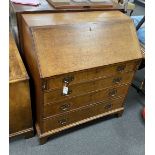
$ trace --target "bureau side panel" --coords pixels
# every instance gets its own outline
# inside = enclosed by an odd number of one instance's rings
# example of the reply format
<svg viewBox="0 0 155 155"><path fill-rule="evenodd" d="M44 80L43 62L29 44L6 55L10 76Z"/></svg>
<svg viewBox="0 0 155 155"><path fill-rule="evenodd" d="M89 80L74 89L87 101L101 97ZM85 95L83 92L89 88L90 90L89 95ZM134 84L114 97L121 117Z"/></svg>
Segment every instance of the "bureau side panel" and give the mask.
<svg viewBox="0 0 155 155"><path fill-rule="evenodd" d="M23 48L23 60L24 62L30 77L32 83L31 87L32 91L32 96L35 104L33 104L35 116L36 117L35 120L36 122L39 126L41 129L42 123L42 105L43 101L42 86L42 82L40 76L39 70L36 53L35 54L34 48L35 50L34 46L31 31L30 33L30 29L27 25L23 19L22 22L22 34L23 38L22 42Z"/></svg>

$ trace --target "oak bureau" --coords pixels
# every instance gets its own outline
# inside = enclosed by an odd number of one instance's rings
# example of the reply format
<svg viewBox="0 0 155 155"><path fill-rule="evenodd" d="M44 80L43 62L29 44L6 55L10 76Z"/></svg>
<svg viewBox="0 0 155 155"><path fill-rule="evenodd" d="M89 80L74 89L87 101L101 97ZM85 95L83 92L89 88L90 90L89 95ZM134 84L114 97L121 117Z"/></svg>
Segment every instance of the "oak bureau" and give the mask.
<svg viewBox="0 0 155 155"><path fill-rule="evenodd" d="M22 27L21 31L23 48L23 55L29 71L34 83L36 103L35 102L36 114L36 120L35 122L38 136L41 144L45 143L48 137L53 134L57 133L61 131L89 121L111 114L116 114L119 116L124 112L124 104L127 93L135 73L140 63L142 57L135 29L132 21L129 17L118 11L101 11L95 12L48 13L36 14L22 14Z"/></svg>
<svg viewBox="0 0 155 155"><path fill-rule="evenodd" d="M29 78L21 58L15 43L13 36L10 31L9 42L9 136L10 138L21 135L25 136L27 138L33 136L33 128L32 119L31 104L30 95L29 82Z"/></svg>

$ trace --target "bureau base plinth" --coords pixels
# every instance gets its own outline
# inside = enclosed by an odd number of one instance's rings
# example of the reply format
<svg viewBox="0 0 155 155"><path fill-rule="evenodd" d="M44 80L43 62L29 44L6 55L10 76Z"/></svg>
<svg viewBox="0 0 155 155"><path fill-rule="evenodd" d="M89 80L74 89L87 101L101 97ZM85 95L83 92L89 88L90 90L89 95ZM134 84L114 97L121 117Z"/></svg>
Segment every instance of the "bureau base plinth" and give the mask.
<svg viewBox="0 0 155 155"><path fill-rule="evenodd" d="M121 108L109 111L105 113L94 116L80 121L64 126L60 128L55 129L48 132L42 134L38 125L36 123L36 129L39 139L41 145L45 144L50 136L55 134L59 132L73 127L87 122L100 118L106 116L116 114L116 116L122 116L123 112L124 112L124 108L123 107Z"/></svg>

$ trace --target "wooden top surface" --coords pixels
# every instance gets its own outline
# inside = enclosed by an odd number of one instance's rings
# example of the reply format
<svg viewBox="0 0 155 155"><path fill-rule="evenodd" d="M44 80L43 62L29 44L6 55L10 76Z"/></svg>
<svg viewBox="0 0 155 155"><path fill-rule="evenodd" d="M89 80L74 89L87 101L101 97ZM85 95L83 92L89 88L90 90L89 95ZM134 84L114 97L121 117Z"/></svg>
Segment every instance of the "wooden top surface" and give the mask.
<svg viewBox="0 0 155 155"><path fill-rule="evenodd" d="M29 26L30 27L53 25L57 25L74 24L90 22L105 21L116 20L116 18L119 18L119 20L124 20L124 19L128 20L129 18L122 13L118 11L96 11L92 12L87 12L63 13L44 13L38 14L40 13L32 14L23 14L22 16L23 18Z"/></svg>
<svg viewBox="0 0 155 155"><path fill-rule="evenodd" d="M40 73L42 77L48 77L61 74L92 68L111 64L138 59L142 57L136 33L135 28L131 19L125 15L118 11L111 11L109 12L91 12L87 13L85 12L81 13L45 14L40 16L40 18L38 14L32 16L30 15L23 15L24 19L31 28L33 36L35 48L40 69ZM36 20L32 21L33 18L34 20L36 15ZM41 20L42 18L42 23L40 24Z"/></svg>
<svg viewBox="0 0 155 155"><path fill-rule="evenodd" d="M75 9L82 8L80 9L90 8L88 9L93 8L113 8L113 4L112 0L107 0L109 1L101 0L103 1L95 0L97 1L93 0L92 1L90 0L47 0L51 5L58 9Z"/></svg>
<svg viewBox="0 0 155 155"><path fill-rule="evenodd" d="M9 39L9 81L10 83L23 80L28 79L28 76L24 65L21 58L17 48L12 34L10 32Z"/></svg>
<svg viewBox="0 0 155 155"><path fill-rule="evenodd" d="M16 13L31 12L53 12L68 11L72 11L72 9L62 9L60 10L56 9L45 0L38 0L40 1L40 5L36 6L32 6L26 5L16 4L12 2L10 2L10 4L13 8ZM115 3L113 7L114 8L109 8L105 9L107 8L90 9L76 9L80 11L81 10L89 11L94 10L114 10L116 9L123 10L125 9L121 6Z"/></svg>

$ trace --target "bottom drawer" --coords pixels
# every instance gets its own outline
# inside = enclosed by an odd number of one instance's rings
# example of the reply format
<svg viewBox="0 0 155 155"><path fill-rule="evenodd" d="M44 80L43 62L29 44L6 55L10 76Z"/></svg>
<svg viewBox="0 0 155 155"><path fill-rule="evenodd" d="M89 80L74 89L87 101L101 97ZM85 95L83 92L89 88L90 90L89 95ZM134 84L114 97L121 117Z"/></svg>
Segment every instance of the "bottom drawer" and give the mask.
<svg viewBox="0 0 155 155"><path fill-rule="evenodd" d="M110 100L93 104L85 107L78 110L77 110L71 112L67 112L64 114L54 117L44 119L43 126L43 132L45 132L68 125L87 118L101 114L109 111L112 110L119 108L121 108L123 105L124 98L117 98L119 99L111 100Z"/></svg>

